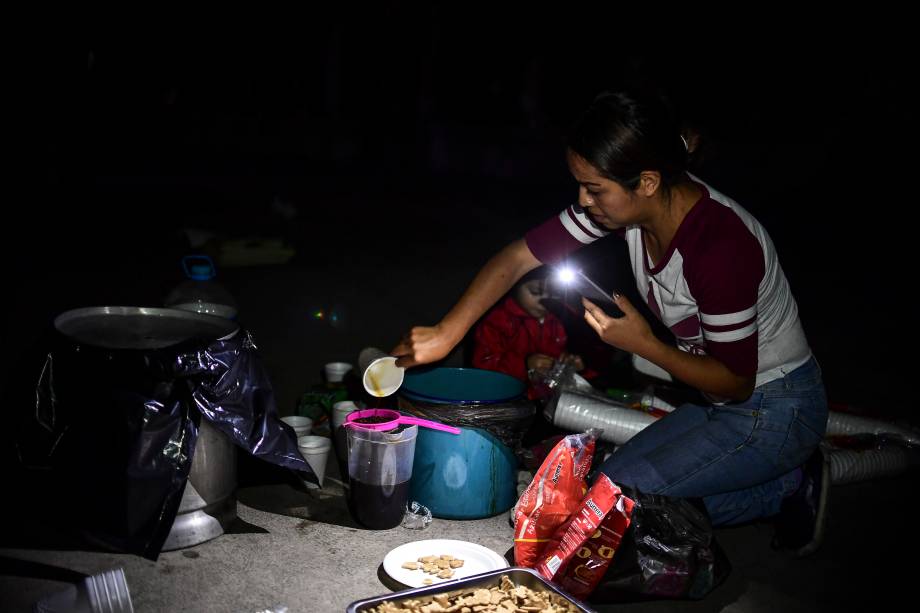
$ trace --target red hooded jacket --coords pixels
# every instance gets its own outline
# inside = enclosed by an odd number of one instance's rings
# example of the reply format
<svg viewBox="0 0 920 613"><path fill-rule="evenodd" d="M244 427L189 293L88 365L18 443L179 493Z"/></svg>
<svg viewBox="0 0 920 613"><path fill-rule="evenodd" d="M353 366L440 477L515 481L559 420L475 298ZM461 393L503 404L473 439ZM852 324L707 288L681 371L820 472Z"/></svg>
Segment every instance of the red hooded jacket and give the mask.
<svg viewBox="0 0 920 613"><path fill-rule="evenodd" d="M565 349L567 341L566 332L561 321L551 313L546 314L542 323L524 310L510 295L501 303L488 313L475 330L475 345L473 357L473 367L502 372L528 383L526 360L530 354L540 353L557 359Z"/></svg>

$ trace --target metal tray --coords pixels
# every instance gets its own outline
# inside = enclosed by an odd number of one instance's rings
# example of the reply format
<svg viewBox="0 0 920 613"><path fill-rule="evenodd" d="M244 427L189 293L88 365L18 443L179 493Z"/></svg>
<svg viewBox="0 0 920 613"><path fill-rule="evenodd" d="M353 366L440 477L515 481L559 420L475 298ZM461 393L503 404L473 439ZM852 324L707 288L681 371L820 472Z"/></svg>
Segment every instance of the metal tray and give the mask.
<svg viewBox="0 0 920 613"><path fill-rule="evenodd" d="M169 308L147 307L104 306L73 309L57 316L53 322L57 330L66 336L83 344L110 349L132 349L145 350L165 348L191 339L222 340L234 334L240 328L235 322L216 316Z"/></svg>
<svg viewBox="0 0 920 613"><path fill-rule="evenodd" d="M409 589L353 602L346 609L347 613L361 613L366 612L386 601L398 604L409 599L423 599L441 593L461 590L497 587L500 583L501 576L506 575L517 585L522 585L538 592L551 592L560 596L565 601L574 605L579 612L594 613L593 609L588 608L584 604L549 582L532 569L519 567L499 569L457 580L449 581L426 587Z"/></svg>

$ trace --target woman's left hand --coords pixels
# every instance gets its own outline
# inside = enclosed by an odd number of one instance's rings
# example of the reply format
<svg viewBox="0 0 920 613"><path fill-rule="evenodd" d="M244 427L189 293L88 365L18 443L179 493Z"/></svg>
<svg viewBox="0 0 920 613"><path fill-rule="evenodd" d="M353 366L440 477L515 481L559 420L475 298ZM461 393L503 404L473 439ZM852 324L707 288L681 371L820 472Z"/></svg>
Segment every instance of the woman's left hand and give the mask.
<svg viewBox="0 0 920 613"><path fill-rule="evenodd" d="M581 298L585 309L584 319L598 334L603 341L618 348L631 353L642 354L646 348L657 340L644 317L637 311L626 297L615 293L612 298L625 316L618 318L609 317L600 307L585 298Z"/></svg>

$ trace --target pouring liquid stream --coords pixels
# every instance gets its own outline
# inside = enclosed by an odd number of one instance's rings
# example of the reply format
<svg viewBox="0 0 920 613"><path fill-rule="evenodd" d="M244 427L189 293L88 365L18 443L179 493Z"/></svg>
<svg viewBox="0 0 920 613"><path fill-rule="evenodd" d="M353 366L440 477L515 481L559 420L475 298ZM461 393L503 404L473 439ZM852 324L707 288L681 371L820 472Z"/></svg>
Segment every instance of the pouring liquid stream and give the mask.
<svg viewBox="0 0 920 613"><path fill-rule="evenodd" d="M385 397L386 395L383 391L380 384L375 372L373 368L368 370L368 378L370 382L372 390L371 391L374 396L379 397Z"/></svg>

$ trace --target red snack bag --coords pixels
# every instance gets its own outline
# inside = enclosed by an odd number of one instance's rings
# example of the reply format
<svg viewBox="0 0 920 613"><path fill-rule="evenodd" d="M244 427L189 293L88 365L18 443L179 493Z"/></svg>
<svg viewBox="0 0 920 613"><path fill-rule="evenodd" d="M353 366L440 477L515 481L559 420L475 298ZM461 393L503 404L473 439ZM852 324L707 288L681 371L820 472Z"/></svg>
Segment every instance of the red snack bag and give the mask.
<svg viewBox="0 0 920 613"><path fill-rule="evenodd" d="M631 522L631 516L635 502L624 495L620 495L613 509L607 513L598 530L582 546L566 567L561 576L557 573L556 584L577 598L584 599L591 594L606 572L627 528Z"/></svg>
<svg viewBox="0 0 920 613"><path fill-rule="evenodd" d="M515 509L515 532L514 545L515 561L518 566L532 568L545 544L560 525L564 523L578 506L587 488L585 476L590 468L596 440L595 430L590 430L584 433L569 435L557 443L543 462L531 483L521 496Z"/></svg>
<svg viewBox="0 0 920 613"><path fill-rule="evenodd" d="M605 474L601 473L582 501L578 508L568 521L558 528L540 555L538 564L534 567L543 577L550 580L567 565L570 559L597 530L604 518L621 496L621 490Z"/></svg>

